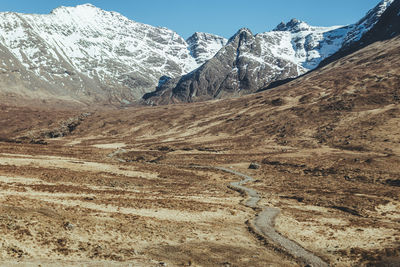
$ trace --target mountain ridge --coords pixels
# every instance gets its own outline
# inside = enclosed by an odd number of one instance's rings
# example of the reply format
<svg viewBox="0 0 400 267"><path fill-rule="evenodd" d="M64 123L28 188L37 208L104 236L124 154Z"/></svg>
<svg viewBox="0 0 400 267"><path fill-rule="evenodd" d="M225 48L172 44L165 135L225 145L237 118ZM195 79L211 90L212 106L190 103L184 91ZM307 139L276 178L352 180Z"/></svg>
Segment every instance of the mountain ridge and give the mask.
<svg viewBox="0 0 400 267"><path fill-rule="evenodd" d="M338 52L325 59L321 62L320 67L326 66L328 64L342 57L354 52L359 49L364 47L374 42L381 40L385 40L393 37L396 35L400 34L400 1L390 0L386 0L381 2L379 6L384 5L388 5L384 12L380 12L381 18L377 23L372 26L368 32L363 36L352 44L346 45L341 48ZM361 19L359 23L364 22ZM374 13L369 13L367 16Z"/></svg>
<svg viewBox="0 0 400 267"><path fill-rule="evenodd" d="M140 99L144 93L154 90L162 76L176 77L192 71L200 65L190 53L187 42L175 32L166 28L135 22L116 12L105 11L90 4L86 4L73 7L62 6L54 9L48 14L26 14L11 12L0 13L0 43L15 63L10 65L8 59L3 61L4 73L18 65L18 72L27 74L13 79L19 80L17 88L13 91L14 95L28 95L36 91L56 97L65 97L75 101L92 102L100 101L121 104L128 103ZM206 60L208 56L213 56L212 52L205 51L202 55L202 60Z"/></svg>
<svg viewBox="0 0 400 267"><path fill-rule="evenodd" d="M271 32L255 34L253 43L238 42L234 53L226 53L223 57L220 51L229 50L228 46L232 45L231 41L245 29L239 30L217 54L206 63L207 67L202 67L171 82L158 87L155 92L144 95L143 99L145 103L153 105L166 104L181 102L192 102L231 97L235 97L256 92L273 84L298 77L318 67L323 60L335 54L343 47L348 46L357 41L375 25L387 8L391 6L394 0L383 0L355 24L344 26L320 27L311 26L301 20L293 19L286 23L282 22Z"/></svg>
<svg viewBox="0 0 400 267"><path fill-rule="evenodd" d="M329 58L343 48L359 41L378 21L387 8L391 6L395 0L383 0L355 24L345 26L317 27L296 19L281 23L272 31L254 34L248 29L242 28L229 39L212 34L197 32L185 40L175 32L166 28L153 26L133 21L116 12L103 10L91 4L87 4L70 7L61 6L44 15L9 12L0 13L0 49L4 56L0 66L0 95L11 102L19 97L38 99L43 102L49 99L65 100L86 105L102 104L123 105L131 105L142 99L142 103L153 104L203 101L213 99L234 97L252 93L283 80L292 79L318 67L325 59Z"/></svg>

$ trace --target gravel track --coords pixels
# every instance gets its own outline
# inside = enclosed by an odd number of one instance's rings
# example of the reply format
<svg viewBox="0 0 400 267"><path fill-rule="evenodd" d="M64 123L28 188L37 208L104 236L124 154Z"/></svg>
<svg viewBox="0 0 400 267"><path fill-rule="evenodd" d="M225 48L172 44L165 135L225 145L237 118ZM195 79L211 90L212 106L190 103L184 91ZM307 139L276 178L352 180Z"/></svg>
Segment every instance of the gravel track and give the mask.
<svg viewBox="0 0 400 267"><path fill-rule="evenodd" d="M279 215L280 211L278 208L268 207L262 207L257 204L261 198L259 193L255 190L244 186L246 184L255 180L253 177L231 169L222 167L202 166L192 165L191 168L204 168L220 170L243 178L242 180L230 183L230 187L232 189L246 194L248 198L244 203L244 205L255 210L262 209L262 211L257 214L254 220L254 226L256 231L264 237L285 250L288 253L305 264L307 266L324 267L329 265L313 253L306 250L298 244L291 240L283 236L276 231L274 227L275 223L275 218ZM116 157L119 154L123 152L123 151L118 150L108 156L111 158L117 158L117 160L122 161L123 159Z"/></svg>
<svg viewBox="0 0 400 267"><path fill-rule="evenodd" d="M275 218L279 215L280 211L278 208L268 207L260 207L258 204L261 198L258 192L255 190L244 186L244 184L254 181L254 178L250 176L228 168L219 167L215 167L215 169L230 173L243 178L241 181L230 183L230 187L237 191L244 192L249 198L245 201L244 205L253 209L263 209L260 213L259 212L254 220L255 230L260 233L269 240L283 249L295 258L300 260L309 266L330 266L320 258L312 253L306 250L298 244L291 240L283 236L276 231L274 227L275 223Z"/></svg>

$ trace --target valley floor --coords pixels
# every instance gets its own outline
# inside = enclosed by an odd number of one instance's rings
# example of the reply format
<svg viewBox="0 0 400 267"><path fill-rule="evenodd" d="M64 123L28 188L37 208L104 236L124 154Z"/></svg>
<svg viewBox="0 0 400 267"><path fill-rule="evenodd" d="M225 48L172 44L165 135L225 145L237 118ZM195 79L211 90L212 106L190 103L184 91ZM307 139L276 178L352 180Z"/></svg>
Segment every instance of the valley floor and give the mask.
<svg viewBox="0 0 400 267"><path fill-rule="evenodd" d="M356 165L363 165L363 172L368 172L365 167L370 157L383 164L389 160L381 155L340 151L326 148L303 150L274 147L268 153L250 153L243 151L200 151L195 148L180 149L170 145L146 150L139 144L126 144L121 140L108 143L93 137L84 140L84 144L67 138L52 141L47 145L0 144L0 210L0 258L5 266L34 266L38 263L71 265L89 263L95 265L107 265L111 262L117 265L131 263L135 266L159 266L164 263L170 266L292 266L299 262L289 254L279 252L279 246L270 241L265 244L249 231L245 221L252 221L257 212L243 205L243 197L226 186L241 179L235 175L209 168L193 168L193 165L224 166L250 175L257 180L246 185L260 192L262 206L278 207L282 213L277 217L275 227L282 234L332 264L342 266L364 262L398 262L400 235L400 204L398 187L369 183L356 177L346 178L342 173ZM260 169L248 169L250 162L260 162Z"/></svg>

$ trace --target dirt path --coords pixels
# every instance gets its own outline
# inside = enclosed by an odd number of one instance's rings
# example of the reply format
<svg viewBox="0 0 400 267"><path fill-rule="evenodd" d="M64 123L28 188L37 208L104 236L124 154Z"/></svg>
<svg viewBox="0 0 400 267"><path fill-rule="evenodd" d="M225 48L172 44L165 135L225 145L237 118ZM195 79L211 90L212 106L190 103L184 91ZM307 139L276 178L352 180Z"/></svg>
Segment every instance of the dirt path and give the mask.
<svg viewBox="0 0 400 267"><path fill-rule="evenodd" d="M236 190L242 192L246 193L249 197L245 202L245 206L247 206L254 209L258 207L258 203L261 199L258 193L258 192L253 189L242 186L245 184L253 181L255 180L251 177L245 174L226 168L220 167L216 167L215 169L224 171L241 177L245 179L242 180L237 182L234 182L230 183L231 187Z"/></svg>
<svg viewBox="0 0 400 267"><path fill-rule="evenodd" d="M274 227L276 217L280 212L279 208L263 207L259 206L258 203L261 198L259 194L256 190L249 188L244 185L255 180L253 177L228 168L207 166L189 166L193 168L206 168L220 170L244 178L240 181L230 183L230 187L234 190L244 193L249 197L244 203L244 205L253 209L263 209L260 213L259 212L254 220L254 227L257 232L283 249L288 253L308 266L330 266L320 258L312 253L306 250L298 244L291 240L279 234ZM117 157L122 151L118 150L108 156L111 158L115 158L119 161L124 160Z"/></svg>
<svg viewBox="0 0 400 267"><path fill-rule="evenodd" d="M257 232L258 232L278 246L282 248L291 255L297 259L299 259L307 265L316 266L329 266L321 258L306 250L298 244L293 241L288 239L276 232L274 225L275 218L280 212L279 208L261 207L257 204L260 200L260 195L253 189L244 186L244 184L254 181L252 177L231 169L220 167L216 167L215 169L230 173L241 177L245 179L238 182L234 182L230 183L231 188L240 192L244 192L249 197L244 204L252 209L261 208L262 210L256 217L254 220L254 226Z"/></svg>

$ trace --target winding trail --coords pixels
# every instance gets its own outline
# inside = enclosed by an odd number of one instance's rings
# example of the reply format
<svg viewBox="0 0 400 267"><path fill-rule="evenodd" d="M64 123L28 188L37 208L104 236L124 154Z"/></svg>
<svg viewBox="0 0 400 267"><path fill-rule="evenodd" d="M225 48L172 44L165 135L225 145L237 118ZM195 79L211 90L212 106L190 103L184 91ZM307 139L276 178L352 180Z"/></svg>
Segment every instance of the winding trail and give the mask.
<svg viewBox="0 0 400 267"><path fill-rule="evenodd" d="M231 169L220 167L215 167L215 169L230 173L241 177L245 179L238 182L229 183L231 188L237 191L246 193L249 198L245 201L244 205L253 209L263 209L257 215L253 222L255 230L260 234L277 245L282 248L288 253L305 264L311 266L330 266L320 258L312 253L306 250L298 244L276 232L274 226L276 217L280 212L279 208L261 207L258 204L261 198L258 192L255 190L244 186L244 184L254 181L252 177Z"/></svg>
<svg viewBox="0 0 400 267"><path fill-rule="evenodd" d="M246 194L248 198L244 203L244 205L255 210L263 210L257 214L253 222L255 232L279 247L299 261L303 263L307 266L320 267L328 267L329 265L320 258L311 252L306 250L295 242L283 236L276 231L274 227L275 223L275 218L280 214L280 209L272 207L264 207L257 205L261 199L259 194L256 190L249 188L243 185L256 180L252 177L229 168L208 166L191 165L193 166L181 166L184 167L213 169L223 171L243 178L242 180L235 182L231 182L229 187L236 191ZM108 155L109 158L114 158L120 162L125 162L125 160L118 157L119 154L126 152L124 149L119 149Z"/></svg>

